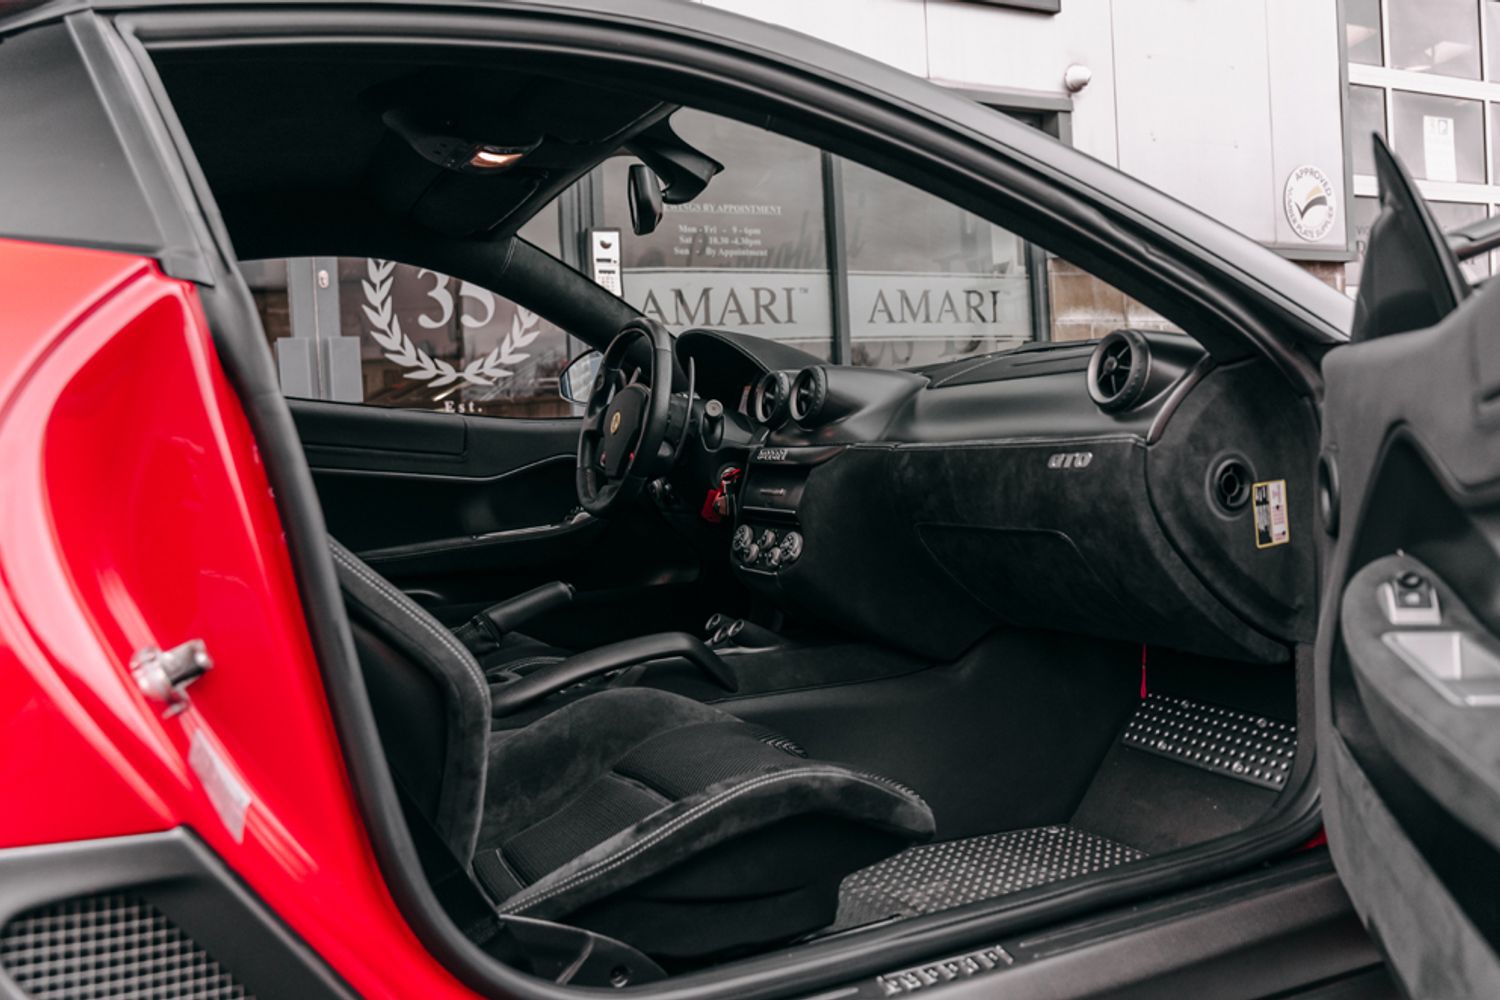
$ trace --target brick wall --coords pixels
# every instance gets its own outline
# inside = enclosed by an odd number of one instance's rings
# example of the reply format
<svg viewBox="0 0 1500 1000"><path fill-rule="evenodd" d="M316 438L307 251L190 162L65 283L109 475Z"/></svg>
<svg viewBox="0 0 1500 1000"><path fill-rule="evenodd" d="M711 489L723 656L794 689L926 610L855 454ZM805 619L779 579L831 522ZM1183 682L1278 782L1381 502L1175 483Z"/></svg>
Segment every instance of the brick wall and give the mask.
<svg viewBox="0 0 1500 1000"><path fill-rule="evenodd" d="M1106 282L1060 258L1048 257L1048 274L1052 312L1051 336L1054 341L1076 341L1097 340L1112 330L1126 327L1136 329L1181 332L1176 326L1138 301ZM1301 266L1320 280L1339 290L1344 291L1344 264L1340 262L1298 262Z"/></svg>
<svg viewBox="0 0 1500 1000"><path fill-rule="evenodd" d="M1052 314L1051 336L1054 341L1073 341L1096 340L1113 330L1125 327L1148 330L1179 331L1177 327L1144 305L1113 286L1060 258L1050 257L1048 267Z"/></svg>

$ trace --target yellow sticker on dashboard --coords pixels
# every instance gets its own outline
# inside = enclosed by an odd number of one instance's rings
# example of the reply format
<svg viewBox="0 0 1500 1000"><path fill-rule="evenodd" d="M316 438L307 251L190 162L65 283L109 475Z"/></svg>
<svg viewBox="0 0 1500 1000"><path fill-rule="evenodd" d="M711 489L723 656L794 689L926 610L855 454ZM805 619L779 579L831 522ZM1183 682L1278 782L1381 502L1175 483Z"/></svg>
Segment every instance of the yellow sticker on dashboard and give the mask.
<svg viewBox="0 0 1500 1000"><path fill-rule="evenodd" d="M1258 550L1289 543L1289 518L1287 506L1287 491L1285 479L1254 483L1252 495L1254 514L1255 541Z"/></svg>

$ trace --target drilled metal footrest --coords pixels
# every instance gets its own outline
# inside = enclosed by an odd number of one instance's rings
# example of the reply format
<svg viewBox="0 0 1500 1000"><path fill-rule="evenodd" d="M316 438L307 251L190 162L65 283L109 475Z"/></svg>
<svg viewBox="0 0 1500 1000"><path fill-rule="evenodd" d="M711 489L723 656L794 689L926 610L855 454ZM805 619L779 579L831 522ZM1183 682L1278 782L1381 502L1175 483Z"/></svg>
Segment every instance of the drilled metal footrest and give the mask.
<svg viewBox="0 0 1500 1000"><path fill-rule="evenodd" d="M1151 694L1145 699L1126 728L1122 741L1126 746L1271 789L1281 789L1286 784L1296 749L1296 725L1187 699Z"/></svg>
<svg viewBox="0 0 1500 1000"><path fill-rule="evenodd" d="M838 930L891 918L933 913L1097 872L1147 856L1141 851L1066 825L1018 830L913 847L845 878L841 886L838 918L832 929Z"/></svg>

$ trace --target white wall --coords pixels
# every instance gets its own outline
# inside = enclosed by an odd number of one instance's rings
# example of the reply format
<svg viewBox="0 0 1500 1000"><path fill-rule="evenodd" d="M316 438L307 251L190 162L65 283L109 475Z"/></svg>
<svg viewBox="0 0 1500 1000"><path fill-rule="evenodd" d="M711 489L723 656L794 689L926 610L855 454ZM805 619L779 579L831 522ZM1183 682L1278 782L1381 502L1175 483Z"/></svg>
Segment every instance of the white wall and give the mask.
<svg viewBox="0 0 1500 1000"><path fill-rule="evenodd" d="M965 87L1019 89L1066 96L1062 81L1067 66L1078 63L1094 71L1091 84L1073 97L1073 142L1079 148L1178 197L1265 243L1296 249L1345 247L1346 231L1342 211L1329 235L1317 244L1304 243L1289 228L1281 203L1287 174L1304 163L1319 166L1334 184L1336 206L1344 204L1343 136L1336 4L1289 0L1063 0L1061 13L1050 15L952 0L701 0L706 3L803 31L936 81Z"/></svg>

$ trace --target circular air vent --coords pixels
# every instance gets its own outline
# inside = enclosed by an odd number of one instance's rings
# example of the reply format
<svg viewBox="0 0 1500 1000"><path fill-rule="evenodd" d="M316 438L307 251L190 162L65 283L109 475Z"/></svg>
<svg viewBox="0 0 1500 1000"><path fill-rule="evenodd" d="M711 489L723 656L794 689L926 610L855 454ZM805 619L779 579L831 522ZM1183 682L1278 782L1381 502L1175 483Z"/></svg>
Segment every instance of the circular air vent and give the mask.
<svg viewBox="0 0 1500 1000"><path fill-rule="evenodd" d="M768 372L758 383L754 392L753 407L753 415L760 424L773 428L780 426L785 420L788 410L791 380L787 372L781 371Z"/></svg>
<svg viewBox="0 0 1500 1000"><path fill-rule="evenodd" d="M1246 461L1238 456L1229 456L1221 459L1213 465L1209 480L1209 490L1212 501L1219 511L1227 515L1233 515L1244 509L1250 500L1254 474Z"/></svg>
<svg viewBox="0 0 1500 1000"><path fill-rule="evenodd" d="M811 427L817 424L827 399L827 374L821 367L811 366L800 370L791 384L789 407L792 418L804 427Z"/></svg>
<svg viewBox="0 0 1500 1000"><path fill-rule="evenodd" d="M1088 387L1092 400L1102 409L1108 411L1123 410L1139 402L1147 384L1151 361L1149 348L1145 339L1140 333L1132 330L1118 330L1110 333L1101 340L1090 359L1087 374Z"/></svg>

